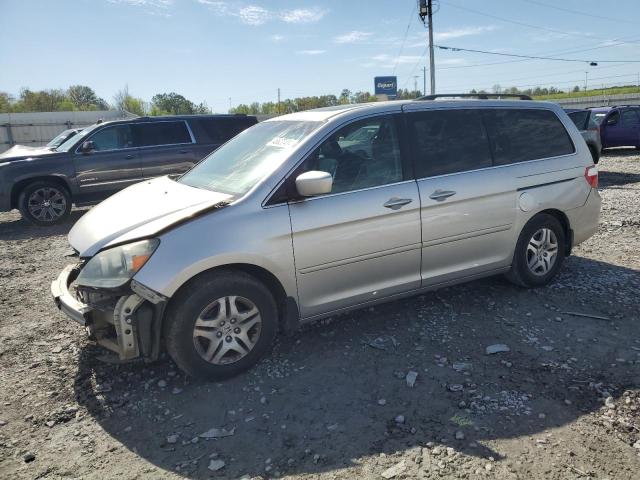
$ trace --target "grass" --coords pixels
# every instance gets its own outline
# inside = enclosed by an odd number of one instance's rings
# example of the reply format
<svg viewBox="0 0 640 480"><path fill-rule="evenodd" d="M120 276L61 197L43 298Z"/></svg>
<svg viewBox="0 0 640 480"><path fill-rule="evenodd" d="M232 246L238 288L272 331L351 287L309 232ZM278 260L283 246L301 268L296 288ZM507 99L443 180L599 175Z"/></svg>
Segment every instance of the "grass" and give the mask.
<svg viewBox="0 0 640 480"><path fill-rule="evenodd" d="M595 96L635 93L640 93L640 89L636 86L625 86L623 87L611 87L603 89L591 89L586 91L574 92L569 92L545 95L534 96L533 98L537 100L563 99L568 98L575 98Z"/></svg>

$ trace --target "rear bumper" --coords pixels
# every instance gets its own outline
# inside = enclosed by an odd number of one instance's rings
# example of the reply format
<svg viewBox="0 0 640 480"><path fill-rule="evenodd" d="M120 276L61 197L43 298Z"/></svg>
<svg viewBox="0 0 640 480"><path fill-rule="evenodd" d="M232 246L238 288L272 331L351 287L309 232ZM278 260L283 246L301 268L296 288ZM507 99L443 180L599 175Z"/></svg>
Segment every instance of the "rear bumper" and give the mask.
<svg viewBox="0 0 640 480"><path fill-rule="evenodd" d="M580 244L595 234L598 229L601 207L601 198L597 189L592 188L584 205L566 212L573 234L573 246Z"/></svg>
<svg viewBox="0 0 640 480"><path fill-rule="evenodd" d="M77 277L80 270L78 265L68 265L51 284L51 292L55 304L66 316L84 327L91 338L100 345L117 354L119 360L124 361L142 357L149 361L157 359L159 354L160 332L166 299L158 297L153 299L153 303L133 292L122 296L102 295L103 300L97 305L90 305L81 301L70 291L69 287Z"/></svg>

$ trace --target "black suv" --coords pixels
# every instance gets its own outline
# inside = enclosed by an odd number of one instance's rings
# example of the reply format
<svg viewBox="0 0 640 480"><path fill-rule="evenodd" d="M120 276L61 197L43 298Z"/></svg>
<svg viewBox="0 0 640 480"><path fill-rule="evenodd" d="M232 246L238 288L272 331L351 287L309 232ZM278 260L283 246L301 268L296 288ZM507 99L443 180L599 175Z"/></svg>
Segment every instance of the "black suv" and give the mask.
<svg viewBox="0 0 640 480"><path fill-rule="evenodd" d="M196 115L192 116L147 117L99 123L86 128L55 148L43 148L15 154L0 154L0 212L18 208L24 218L37 225L54 225L69 216L72 204L87 205L96 203L119 190L144 179L171 174L182 174L215 149L245 129L257 123L256 117L243 115Z"/></svg>

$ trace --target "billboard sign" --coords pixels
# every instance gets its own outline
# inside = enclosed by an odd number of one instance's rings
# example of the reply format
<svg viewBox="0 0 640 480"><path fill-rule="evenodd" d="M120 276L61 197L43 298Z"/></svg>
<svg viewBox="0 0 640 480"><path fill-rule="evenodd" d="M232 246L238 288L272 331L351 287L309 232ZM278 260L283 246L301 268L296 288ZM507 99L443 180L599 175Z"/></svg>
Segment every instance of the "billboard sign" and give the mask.
<svg viewBox="0 0 640 480"><path fill-rule="evenodd" d="M393 76L382 76L374 78L375 94L376 96L380 96L384 95L389 99L395 99L397 96L397 77Z"/></svg>

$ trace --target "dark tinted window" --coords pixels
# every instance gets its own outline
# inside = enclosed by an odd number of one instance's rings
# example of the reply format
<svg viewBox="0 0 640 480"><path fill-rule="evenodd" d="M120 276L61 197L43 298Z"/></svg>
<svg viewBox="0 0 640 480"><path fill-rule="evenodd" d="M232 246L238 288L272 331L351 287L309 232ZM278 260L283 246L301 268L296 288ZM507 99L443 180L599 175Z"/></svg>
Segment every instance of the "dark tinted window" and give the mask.
<svg viewBox="0 0 640 480"><path fill-rule="evenodd" d="M255 117L226 118L220 117L218 118L208 118L190 119L189 122L199 143L205 143L220 144L224 143L235 136L242 131L256 123Z"/></svg>
<svg viewBox="0 0 640 480"><path fill-rule="evenodd" d="M637 126L640 122L637 112L633 110L629 109L623 111L621 117L622 121L622 125L627 126Z"/></svg>
<svg viewBox="0 0 640 480"><path fill-rule="evenodd" d="M483 114L493 149L494 164L502 165L569 154L574 152L574 148L570 138L563 125L554 113L548 110L528 109L485 109Z"/></svg>
<svg viewBox="0 0 640 480"><path fill-rule="evenodd" d="M416 167L416 176L420 178L477 169L491 166L491 159L488 141L482 123L480 115L477 110L436 110L427 112L410 113L406 116L412 141Z"/></svg>
<svg viewBox="0 0 640 480"><path fill-rule="evenodd" d="M125 124L126 125L116 125L107 127L97 132L88 139L94 143L94 149L97 151L102 151L115 150L132 147L133 145L129 126Z"/></svg>
<svg viewBox="0 0 640 480"><path fill-rule="evenodd" d="M191 143L191 138L184 121L178 121L174 122L156 122L133 124L131 125L135 146L148 146L178 144Z"/></svg>
<svg viewBox="0 0 640 480"><path fill-rule="evenodd" d="M591 113L587 111L580 111L578 112L574 112L567 114L579 130L585 130L587 127L587 121Z"/></svg>

